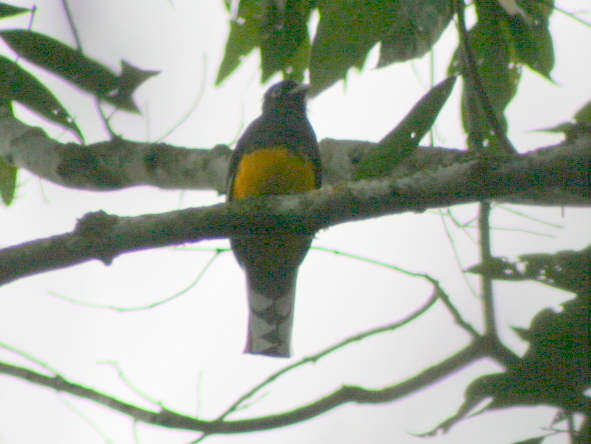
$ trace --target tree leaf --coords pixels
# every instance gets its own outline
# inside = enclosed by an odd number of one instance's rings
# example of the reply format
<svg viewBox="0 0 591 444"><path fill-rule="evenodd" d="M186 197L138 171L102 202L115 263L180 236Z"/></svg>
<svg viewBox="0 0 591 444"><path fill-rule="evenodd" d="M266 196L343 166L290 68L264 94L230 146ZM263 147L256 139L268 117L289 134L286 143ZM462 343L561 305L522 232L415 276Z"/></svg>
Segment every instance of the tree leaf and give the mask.
<svg viewBox="0 0 591 444"><path fill-rule="evenodd" d="M553 9L553 0L523 0L518 3L520 3L522 13L509 17L507 21L509 27L510 35L517 57L515 61L523 63L527 65L550 80L550 73L554 66L554 53L552 39L549 29L549 16Z"/></svg>
<svg viewBox="0 0 591 444"><path fill-rule="evenodd" d="M527 254L519 257L525 268L524 275L531 279L568 291L578 293L582 293L586 291L591 291L591 245L580 251L560 251L555 254Z"/></svg>
<svg viewBox="0 0 591 444"><path fill-rule="evenodd" d="M38 113L46 119L72 131L81 139L82 136L76 124L62 105L48 89L32 75L23 69L13 61L6 58L0 55L0 98L17 101L25 106Z"/></svg>
<svg viewBox="0 0 591 444"><path fill-rule="evenodd" d="M381 40L387 37L392 23L396 20L399 8L399 1L393 0L326 0L321 8L321 17L312 46L310 63L311 95L316 95L339 80L344 78L349 68L354 66L364 59L373 46Z"/></svg>
<svg viewBox="0 0 591 444"><path fill-rule="evenodd" d="M494 16L489 19L481 19L469 32L469 39L482 85L497 118L505 131L507 127L504 110L516 92L521 72L519 65L512 63L507 32ZM471 149L482 152L497 153L503 152L489 125L479 97L479 92L470 80L466 80L463 87L462 104L462 116L463 124L468 136L468 144ZM461 73L465 75L467 69L464 58L460 56L461 50L457 49L449 69L452 74Z"/></svg>
<svg viewBox="0 0 591 444"><path fill-rule="evenodd" d="M487 277L491 279L502 280L527 280L528 278L522 275L519 271L516 265L505 258L499 257L492 257L487 261L470 267L465 271Z"/></svg>
<svg viewBox="0 0 591 444"><path fill-rule="evenodd" d="M20 14L25 12L29 12L30 10L31 9L27 8L18 7L3 3L0 3L0 18L2 18Z"/></svg>
<svg viewBox="0 0 591 444"><path fill-rule="evenodd" d="M553 254L537 253L521 255L518 263L511 262L506 259L495 257L488 262L472 266L467 271L473 273L483 275L493 279L511 281L532 280L567 291L580 294L591 290L591 245L579 251L560 251Z"/></svg>
<svg viewBox="0 0 591 444"><path fill-rule="evenodd" d="M590 414L590 404L584 393L591 385L591 358L588 353L591 346L588 328L591 310L590 298L586 295L566 302L562 313L557 313L550 309L543 310L534 317L530 329L530 346L522 359L515 365L505 372L482 377L473 382L467 389L467 399L482 399L488 397L494 398L488 408L495 409L528 405L549 405L575 412Z"/></svg>
<svg viewBox="0 0 591 444"><path fill-rule="evenodd" d="M118 108L137 113L138 109L130 96L139 84L135 84L133 89L129 88L128 79L118 76L108 68L96 61L86 57L81 53L73 48L45 35L26 30L8 30L0 31L0 35L15 52L27 60L63 78L80 88L92 94ZM153 76L154 71L145 71Z"/></svg>
<svg viewBox="0 0 591 444"><path fill-rule="evenodd" d="M588 101L582 108L578 110L574 117L577 123L581 123L591 125L591 101Z"/></svg>
<svg viewBox="0 0 591 444"><path fill-rule="evenodd" d="M5 205L9 206L13 201L16 188L17 174L17 168L14 167L8 164L0 157L0 196Z"/></svg>
<svg viewBox="0 0 591 444"><path fill-rule="evenodd" d="M437 41L450 22L452 17L451 2L436 0L400 0L400 7L396 18L387 33L387 37L382 39L378 67L386 66L395 62L400 62L415 58L421 57L428 52Z"/></svg>
<svg viewBox="0 0 591 444"><path fill-rule="evenodd" d="M117 89L113 93L109 99L108 102L118 108L133 111L137 111L137 107L133 99L133 95L136 89L146 80L160 73L160 71L150 70L143 70L132 65L124 60L121 60L121 73L118 79Z"/></svg>
<svg viewBox="0 0 591 444"><path fill-rule="evenodd" d="M306 0L289 0L282 2L270 1L266 3L266 8L260 32L260 39L262 74L262 82L266 81L277 72L288 70L290 60L304 44L308 36L307 23L310 12L310 2Z"/></svg>
<svg viewBox="0 0 591 444"><path fill-rule="evenodd" d="M216 85L220 85L240 64L242 58L250 53L255 48L259 45L260 39L260 25L263 13L261 3L255 0L241 0L239 4L238 17L230 22L230 33L225 48L224 57L220 66L216 80Z"/></svg>
<svg viewBox="0 0 591 444"><path fill-rule="evenodd" d="M306 37L295 53L286 59L286 68L285 70L288 77L299 82L303 82L305 72L308 67L311 47L310 41L308 35Z"/></svg>
<svg viewBox="0 0 591 444"><path fill-rule="evenodd" d="M356 178L360 179L383 176L414 150L433 125L440 111L446 102L456 81L456 77L452 76L438 84L422 97L402 121L387 135L383 138L375 148L367 152L361 160Z"/></svg>
<svg viewBox="0 0 591 444"><path fill-rule="evenodd" d="M544 441L547 436L547 435L543 436L540 436L528 439L521 441L513 443L515 444L540 444Z"/></svg>

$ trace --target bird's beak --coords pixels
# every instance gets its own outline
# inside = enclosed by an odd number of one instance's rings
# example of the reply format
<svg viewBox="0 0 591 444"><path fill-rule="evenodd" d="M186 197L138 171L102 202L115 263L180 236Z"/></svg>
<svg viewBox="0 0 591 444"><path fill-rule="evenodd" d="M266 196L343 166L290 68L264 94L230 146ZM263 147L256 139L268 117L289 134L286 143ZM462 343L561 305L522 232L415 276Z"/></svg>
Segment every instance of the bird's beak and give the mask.
<svg viewBox="0 0 591 444"><path fill-rule="evenodd" d="M290 91L290 95L302 95L302 96L306 95L310 88L310 84L299 84L299 85Z"/></svg>

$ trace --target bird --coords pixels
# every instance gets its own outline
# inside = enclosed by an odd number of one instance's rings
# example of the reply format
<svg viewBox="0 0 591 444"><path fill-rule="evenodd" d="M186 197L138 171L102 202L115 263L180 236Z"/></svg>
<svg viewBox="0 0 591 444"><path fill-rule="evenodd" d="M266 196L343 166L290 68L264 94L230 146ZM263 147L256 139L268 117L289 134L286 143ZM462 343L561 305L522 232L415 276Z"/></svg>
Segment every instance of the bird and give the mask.
<svg viewBox="0 0 591 444"><path fill-rule="evenodd" d="M291 80L285 80L271 86L264 95L261 115L250 124L239 139L231 157L228 176L227 199L230 202L253 197L297 193L320 188L322 179L322 166L316 136L306 114L306 94L310 86ZM231 248L246 277L249 318L245 353L275 357L289 357L291 353L291 336L293 324L296 283L298 270L311 245L313 235L309 233L239 234L230 236Z"/></svg>

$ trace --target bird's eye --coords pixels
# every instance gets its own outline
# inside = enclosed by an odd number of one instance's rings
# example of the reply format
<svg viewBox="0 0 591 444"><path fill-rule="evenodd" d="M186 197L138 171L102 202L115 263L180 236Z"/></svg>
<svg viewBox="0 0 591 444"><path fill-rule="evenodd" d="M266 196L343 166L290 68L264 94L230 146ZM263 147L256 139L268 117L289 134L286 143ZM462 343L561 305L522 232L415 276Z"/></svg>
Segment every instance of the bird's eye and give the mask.
<svg viewBox="0 0 591 444"><path fill-rule="evenodd" d="M281 86L279 86L273 89L272 89L270 94L272 98L276 98L280 97L283 93L283 87Z"/></svg>

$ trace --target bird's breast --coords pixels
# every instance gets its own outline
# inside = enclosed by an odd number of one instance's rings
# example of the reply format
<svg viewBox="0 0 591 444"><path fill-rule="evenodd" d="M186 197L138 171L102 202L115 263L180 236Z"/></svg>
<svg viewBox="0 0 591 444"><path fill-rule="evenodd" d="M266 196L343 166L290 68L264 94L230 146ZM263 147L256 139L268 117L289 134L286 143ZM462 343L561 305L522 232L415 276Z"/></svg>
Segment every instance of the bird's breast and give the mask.
<svg viewBox="0 0 591 444"><path fill-rule="evenodd" d="M266 148L257 149L249 153L245 153L237 166L232 188L232 198L236 200L250 197L301 192L316 188L316 175L314 165L311 159L301 156L284 146L275 146Z"/></svg>

